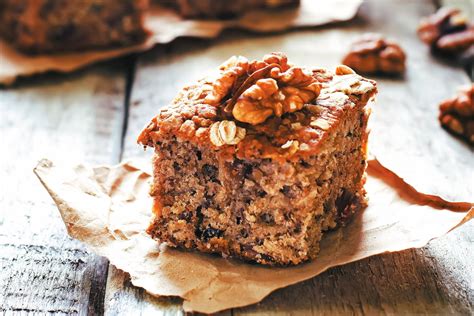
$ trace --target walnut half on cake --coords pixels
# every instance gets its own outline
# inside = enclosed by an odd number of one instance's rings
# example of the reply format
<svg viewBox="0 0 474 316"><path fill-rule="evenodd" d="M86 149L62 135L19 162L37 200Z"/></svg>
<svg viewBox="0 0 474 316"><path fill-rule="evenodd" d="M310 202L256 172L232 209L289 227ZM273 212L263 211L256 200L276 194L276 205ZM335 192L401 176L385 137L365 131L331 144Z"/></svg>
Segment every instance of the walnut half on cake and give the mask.
<svg viewBox="0 0 474 316"><path fill-rule="evenodd" d="M369 111L366 106L376 93L376 82L361 77L345 66L338 67L335 73L320 69L308 70L289 64L285 55L278 53L267 54L261 61L249 61L243 57L233 57L220 66L218 73L183 89L169 106L163 108L139 136L138 143L154 148L154 182L150 193L154 199L154 218L148 230L152 237L171 246L230 256L265 264L293 265L316 257L323 232L340 226L365 205L363 184L367 152L367 123Z"/></svg>

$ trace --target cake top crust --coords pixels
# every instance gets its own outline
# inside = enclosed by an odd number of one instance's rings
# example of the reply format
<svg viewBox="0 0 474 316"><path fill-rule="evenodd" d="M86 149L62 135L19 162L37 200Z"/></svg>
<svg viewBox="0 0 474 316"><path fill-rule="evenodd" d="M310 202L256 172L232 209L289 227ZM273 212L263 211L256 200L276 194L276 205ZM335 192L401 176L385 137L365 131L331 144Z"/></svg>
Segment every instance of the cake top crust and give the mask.
<svg viewBox="0 0 474 316"><path fill-rule="evenodd" d="M264 56L261 61L248 61L245 57L239 56L232 57L221 65L217 74L201 79L195 84L183 88L169 106L163 107L141 133L138 138L138 143L151 147L164 140L174 137L182 141L190 141L202 147L217 151L222 155L244 159L257 159L268 158L276 160L292 160L318 153L323 142L337 125L347 109L359 106L364 107L377 91L375 82L357 75L351 68L342 65L337 67L334 73L323 69L307 69L289 64L286 56L281 53L272 53Z"/></svg>

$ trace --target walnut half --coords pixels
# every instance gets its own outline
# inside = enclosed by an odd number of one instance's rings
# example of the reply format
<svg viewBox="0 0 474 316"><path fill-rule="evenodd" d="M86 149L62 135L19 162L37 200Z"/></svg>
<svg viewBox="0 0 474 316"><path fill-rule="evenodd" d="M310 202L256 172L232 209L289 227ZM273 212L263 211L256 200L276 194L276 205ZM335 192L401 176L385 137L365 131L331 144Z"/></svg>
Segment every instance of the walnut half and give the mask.
<svg viewBox="0 0 474 316"><path fill-rule="evenodd" d="M231 121L223 120L225 121L219 121L212 124L210 128L210 139L212 144L218 147L225 145L235 145L245 138L246 134L246 129L236 126L235 122Z"/></svg>
<svg viewBox="0 0 474 316"><path fill-rule="evenodd" d="M264 58L264 62L267 64L268 72L265 77L257 80L239 95L232 110L232 114L236 120L254 125L262 123L272 115L279 117L285 113L295 112L302 109L305 104L313 102L317 97L321 89L320 83L313 77L311 72L299 67L289 67L286 63L286 59L278 59L271 55Z"/></svg>
<svg viewBox="0 0 474 316"><path fill-rule="evenodd" d="M209 90L202 101L207 104L222 108L225 113L231 114L235 120L253 125L261 124L272 115L279 117L286 113L294 112L302 109L305 104L313 102L319 94L321 85L312 72L299 67L294 67L288 64L287 57L281 53L272 53L264 56L263 60L250 62L242 57L233 57L221 65L219 76L209 86Z"/></svg>
<svg viewBox="0 0 474 316"><path fill-rule="evenodd" d="M467 64L472 63L472 58L474 47L474 24L470 23L465 15L459 9L446 7L441 7L436 13L421 20L417 30L420 39L431 47L432 52L444 55L446 57L457 58L462 62Z"/></svg>
<svg viewBox="0 0 474 316"><path fill-rule="evenodd" d="M394 42L385 39L379 34L365 33L352 44L349 52L344 58L342 63L352 68L358 72L369 74L382 74L399 75L404 73L406 56L404 52L400 46Z"/></svg>
<svg viewBox="0 0 474 316"><path fill-rule="evenodd" d="M439 120L442 126L451 132L463 138L473 145L474 143L474 83L469 86L463 87L455 97L448 99L442 102L439 107L440 112L439 116Z"/></svg>

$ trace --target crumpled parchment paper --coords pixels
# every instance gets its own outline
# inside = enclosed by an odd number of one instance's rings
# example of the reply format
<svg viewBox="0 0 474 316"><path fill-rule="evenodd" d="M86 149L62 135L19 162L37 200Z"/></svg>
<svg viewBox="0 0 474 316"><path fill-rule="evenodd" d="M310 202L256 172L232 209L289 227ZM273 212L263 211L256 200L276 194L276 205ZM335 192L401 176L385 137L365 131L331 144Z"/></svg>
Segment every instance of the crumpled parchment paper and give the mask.
<svg viewBox="0 0 474 316"><path fill-rule="evenodd" d="M30 56L22 54L13 48L6 42L0 39L0 84L8 85L13 83L18 78L51 71L62 72L70 72L96 62L114 58L136 52L146 51L155 45L168 43L179 37L189 37L212 38L216 37L226 28L239 28L257 32L269 32L282 31L290 28L315 26L350 20L354 17L362 0L302 0L299 8L293 8L277 10L259 10L248 13L235 20L186 20L182 18L173 10L156 6L152 7L146 20L146 26L150 33L146 41L140 44L122 48L98 50L61 54Z"/></svg>
<svg viewBox="0 0 474 316"><path fill-rule="evenodd" d="M112 264L130 274L132 283L156 296L178 296L184 299L183 307L185 311L212 313L231 308L257 303L274 290L314 277L329 268L358 260L381 253L397 251L426 245L432 239L443 235L474 217L474 204L463 201L449 202L435 196L420 193L376 160L369 161L367 188L370 206L355 217L346 227L325 234L318 259L295 267L281 268L266 267L232 260L226 260L216 256L171 249L152 240L145 232L151 216L151 199L148 194L151 177L148 169L152 163L127 162L114 166L88 167L84 165L68 167L57 166L49 160L42 160L34 170L37 175L56 203L71 237L82 241L96 253L109 259Z"/></svg>

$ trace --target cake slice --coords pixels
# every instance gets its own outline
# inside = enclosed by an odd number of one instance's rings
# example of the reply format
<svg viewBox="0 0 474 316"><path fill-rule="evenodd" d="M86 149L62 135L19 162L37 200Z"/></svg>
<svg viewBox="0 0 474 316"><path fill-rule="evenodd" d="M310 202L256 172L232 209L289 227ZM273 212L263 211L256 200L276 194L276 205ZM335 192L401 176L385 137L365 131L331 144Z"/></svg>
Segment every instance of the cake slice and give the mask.
<svg viewBox="0 0 474 316"><path fill-rule="evenodd" d="M148 0L50 0L1 0L0 5L0 35L20 50L29 53L37 53L65 51L73 51L83 49L130 45L144 40L147 32L144 28L144 13L148 6Z"/></svg>
<svg viewBox="0 0 474 316"><path fill-rule="evenodd" d="M321 69L308 70L289 64L285 55L276 52L265 56L261 61L250 61L240 56L231 58L219 67L219 72L181 90L170 106L164 107L139 136L138 143L156 149L153 160L154 180L151 193L154 200L153 219L147 232L160 242L165 242L170 246L220 254L224 257L235 257L264 264L292 265L316 258L323 232L342 225L366 204L363 187L367 153L367 122L369 114L367 104L376 94L376 82L361 77L345 66L339 66L334 73Z"/></svg>

